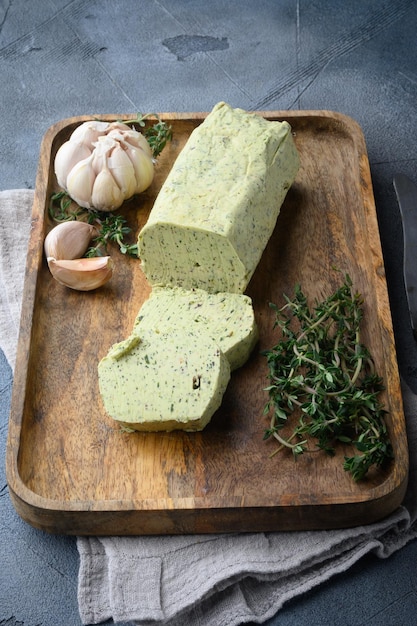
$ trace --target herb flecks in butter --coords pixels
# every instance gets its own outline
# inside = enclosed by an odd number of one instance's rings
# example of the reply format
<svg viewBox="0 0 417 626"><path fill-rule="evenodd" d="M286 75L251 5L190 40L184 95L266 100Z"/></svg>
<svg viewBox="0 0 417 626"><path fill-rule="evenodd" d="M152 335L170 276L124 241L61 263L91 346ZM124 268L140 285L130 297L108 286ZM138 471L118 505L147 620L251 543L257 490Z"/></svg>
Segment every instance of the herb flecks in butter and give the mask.
<svg viewBox="0 0 417 626"><path fill-rule="evenodd" d="M150 283L204 289L209 292L228 292L243 293L257 265L275 226L278 215L288 189L294 180L299 167L299 157L293 141L290 125L286 122L270 122L258 115L219 103L201 124L191 134L161 189L147 222L139 234L138 246L144 272Z"/></svg>
<svg viewBox="0 0 417 626"><path fill-rule="evenodd" d="M214 338L229 361L232 371L242 366L248 359L258 339L258 332L251 300L249 296L241 294L222 293L210 294L201 289L188 290L177 287L170 288L156 287L152 291L150 297L142 306L135 321L133 332L140 335L142 328L151 328L163 331L180 327L193 329L197 332L205 332Z"/></svg>
<svg viewBox="0 0 417 626"><path fill-rule="evenodd" d="M168 431L176 429L191 431L201 430L205 427L219 407L230 378L230 368L228 360L218 347L214 339L204 333L197 333L185 328L172 329L166 332L155 332L155 330L142 328L140 338L137 334L125 341L130 349L115 351L116 359L111 352L99 363L99 384L101 396L107 413L127 429L150 431Z"/></svg>

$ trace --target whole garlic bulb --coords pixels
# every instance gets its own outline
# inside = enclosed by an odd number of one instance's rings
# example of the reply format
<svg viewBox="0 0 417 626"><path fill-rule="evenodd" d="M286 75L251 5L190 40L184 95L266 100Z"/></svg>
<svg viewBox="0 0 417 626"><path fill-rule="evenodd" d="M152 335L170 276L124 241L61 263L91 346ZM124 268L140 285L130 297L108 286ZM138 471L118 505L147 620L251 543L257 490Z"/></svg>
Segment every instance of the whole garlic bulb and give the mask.
<svg viewBox="0 0 417 626"><path fill-rule="evenodd" d="M145 137L139 132L120 122L109 123L92 120L84 123L75 129L68 141L61 145L55 157L54 168L58 183L79 205L85 208L94 208L101 211L112 211L118 209L124 201L148 188L153 181L154 173L154 161L151 149Z"/></svg>

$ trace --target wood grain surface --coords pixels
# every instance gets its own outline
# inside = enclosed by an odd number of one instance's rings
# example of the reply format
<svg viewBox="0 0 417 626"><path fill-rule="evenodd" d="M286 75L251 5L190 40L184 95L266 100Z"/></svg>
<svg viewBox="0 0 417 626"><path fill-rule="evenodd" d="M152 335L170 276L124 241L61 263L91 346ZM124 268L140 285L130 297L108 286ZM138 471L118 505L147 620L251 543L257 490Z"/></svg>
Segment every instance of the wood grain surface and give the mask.
<svg viewBox="0 0 417 626"><path fill-rule="evenodd" d="M286 199L273 234L247 290L253 301L261 339L247 365L233 373L222 406L202 433L124 433L104 411L98 391L97 364L113 343L128 337L139 308L151 291L138 261L111 250L116 268L111 282L89 294L72 291L57 283L50 275L43 253L43 240L51 225L46 214L50 196L57 189L52 165L57 150L79 123L91 118L77 117L59 122L48 130L42 142L32 221L7 449L7 476L13 505L24 520L51 533L121 535L264 531L343 527L373 522L391 513L401 503L407 484L408 456L404 417L389 304L368 160L363 135L358 125L348 117L328 111L283 111L260 113L269 119L289 120L301 160L300 171ZM351 275L355 289L364 295L363 340L370 350L386 386L384 396L395 457L389 468L370 472L367 479L356 484L343 469L343 456L350 451L341 447L334 458L319 452L306 453L295 462L291 454L283 452L269 458L275 444L262 438L267 422L262 413L266 401L267 367L261 351L277 342L269 303L283 304L283 294L291 295L297 282L311 300L324 298L338 287L342 277L334 268ZM121 210L132 229L132 242L147 218L159 188L193 128L203 121L204 114L162 114L173 125L174 137L157 161L155 180L147 192L126 203ZM96 116L103 120L132 119L128 116Z"/></svg>

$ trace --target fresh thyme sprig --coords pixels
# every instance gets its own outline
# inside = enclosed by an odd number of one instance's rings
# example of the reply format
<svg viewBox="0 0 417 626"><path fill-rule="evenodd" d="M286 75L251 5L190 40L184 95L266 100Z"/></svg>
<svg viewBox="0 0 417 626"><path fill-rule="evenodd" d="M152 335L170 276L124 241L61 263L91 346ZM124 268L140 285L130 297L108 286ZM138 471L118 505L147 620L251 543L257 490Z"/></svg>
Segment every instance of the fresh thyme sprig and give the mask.
<svg viewBox="0 0 417 626"><path fill-rule="evenodd" d="M344 467L356 482L365 477L371 466L382 466L394 456L384 418L386 412L378 397L383 388L382 379L376 374L371 356L365 346L361 343L360 324L363 314L361 296L353 291L351 279L347 274L343 285L332 295L310 310L307 299L298 284L295 289L294 300L285 297L286 303L281 309L271 303L276 315L275 326L280 328L283 338L272 349L264 351L269 367L269 386L265 389L270 397L265 406L264 415L272 414L270 427L265 430L264 439L275 438L280 444L277 452L285 447L291 450L295 458L307 450L309 438L317 439L318 448L334 455L336 442L351 444L358 453L344 459ZM298 421L291 427L290 417L298 413ZM290 428L291 434L287 437L282 436L283 427Z"/></svg>
<svg viewBox="0 0 417 626"><path fill-rule="evenodd" d="M62 191L56 193L51 196L49 207L49 215L52 220L58 222L77 220L83 220L96 226L98 233L97 237L93 239L94 245L89 248L86 254L87 257L102 256L106 254L108 243L113 242L118 245L121 253L136 257L138 256L138 249L137 244L126 244L125 237L131 232L131 228L126 225L126 219L121 215L108 212L102 212L91 209L82 208L75 204L66 192Z"/></svg>
<svg viewBox="0 0 417 626"><path fill-rule="evenodd" d="M96 214L93 218L96 225L99 224L99 235L94 239L95 245L88 250L86 255L87 257L100 256L103 249L106 250L108 241L116 243L119 247L121 253L138 257L138 248L137 244L125 244L124 237L131 232L131 228L125 225L127 220L121 215L105 214L104 216L98 212L93 212Z"/></svg>
<svg viewBox="0 0 417 626"><path fill-rule="evenodd" d="M167 144L172 138L172 126L163 121L157 113L149 113L145 114L137 113L137 117L134 119L125 121L123 120L118 120L128 125L131 124L137 125L144 129L146 119L150 117L156 118L157 122L142 131L148 142L152 150L153 156L155 159L160 154Z"/></svg>
<svg viewBox="0 0 417 626"><path fill-rule="evenodd" d="M62 222L75 220L81 217L87 213L86 209L84 209L75 204L68 194L64 190L56 193L51 196L48 208L49 217L54 221L58 222Z"/></svg>

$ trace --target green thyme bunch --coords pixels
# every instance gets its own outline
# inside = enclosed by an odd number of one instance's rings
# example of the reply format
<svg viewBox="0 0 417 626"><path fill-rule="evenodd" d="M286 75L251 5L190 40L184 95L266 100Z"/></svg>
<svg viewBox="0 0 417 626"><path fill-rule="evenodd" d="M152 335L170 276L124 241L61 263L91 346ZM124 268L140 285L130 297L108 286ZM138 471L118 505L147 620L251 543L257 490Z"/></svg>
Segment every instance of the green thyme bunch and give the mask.
<svg viewBox="0 0 417 626"><path fill-rule="evenodd" d="M316 439L318 448L330 454L335 454L335 445L339 442L352 445L356 453L344 459L344 469L350 472L355 482L365 477L371 466L382 466L392 458L393 453L384 418L386 412L378 397L383 388L382 380L376 373L372 359L366 347L361 343L360 325L363 314L361 296L353 291L351 278L347 274L343 285L332 295L310 310L307 299L298 284L292 301L285 296L286 304L281 308L271 304L276 313L275 327L281 329L282 339L272 348L263 352L269 367L268 401L265 406L264 415L272 414L270 427L265 430L264 439L275 438L280 444L278 450L288 447L296 458L308 449L308 439ZM297 412L299 416L288 437L282 437L282 429L293 423L292 419Z"/></svg>

